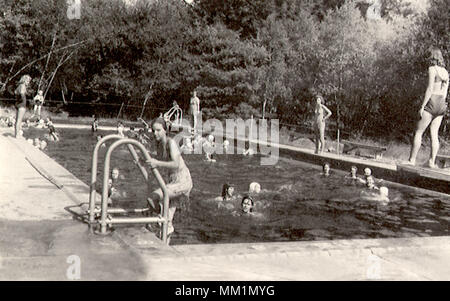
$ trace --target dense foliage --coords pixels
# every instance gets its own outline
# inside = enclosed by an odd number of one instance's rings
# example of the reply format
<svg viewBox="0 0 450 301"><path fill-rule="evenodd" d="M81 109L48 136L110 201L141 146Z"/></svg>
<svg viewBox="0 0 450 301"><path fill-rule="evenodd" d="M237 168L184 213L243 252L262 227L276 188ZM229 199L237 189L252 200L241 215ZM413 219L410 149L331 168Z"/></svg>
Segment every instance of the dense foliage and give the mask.
<svg viewBox="0 0 450 301"><path fill-rule="evenodd" d="M304 125L311 117L312 95L322 93L339 126L357 135L403 137L411 131L426 86L427 50L434 45L441 47L447 63L450 58L449 0L429 0L429 8L423 12L400 0L381 0L380 19L367 18L366 11L375 1L325 0L229 0L225 1L195 0L190 4L180 0L81 0L80 18L68 18L68 3L64 0L0 0L0 93L3 98L10 98L20 76L26 73L33 77L32 90L43 89L51 107L59 107L74 115L120 116L134 120L141 115L151 118L167 110L175 99L187 112L191 93L196 88L205 118L260 117L280 119L281 124Z"/></svg>

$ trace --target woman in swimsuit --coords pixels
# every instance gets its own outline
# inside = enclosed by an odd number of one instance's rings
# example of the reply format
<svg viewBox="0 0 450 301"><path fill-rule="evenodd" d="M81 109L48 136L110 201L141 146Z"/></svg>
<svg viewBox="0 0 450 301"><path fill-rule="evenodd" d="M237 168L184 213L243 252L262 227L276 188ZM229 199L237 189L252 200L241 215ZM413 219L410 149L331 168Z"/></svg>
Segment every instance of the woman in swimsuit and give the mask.
<svg viewBox="0 0 450 301"><path fill-rule="evenodd" d="M23 75L20 80L18 86L15 91L16 99L16 108L17 110L15 128L15 136L17 139L20 135L21 137L22 121L24 114L25 116L27 101L26 97L27 91L27 89L31 81L31 77L28 75Z"/></svg>
<svg viewBox="0 0 450 301"><path fill-rule="evenodd" d="M416 158L422 142L422 136L427 127L430 125L431 145L431 149L430 158L428 163L429 167L435 168L435 159L438 152L439 146L438 132L444 115L445 115L447 108L446 98L447 96L449 80L449 76L448 72L445 68L444 60L441 51L436 48L431 50L430 60L431 58L431 65L428 69L428 84L422 105L419 111L420 118L416 129L408 163L415 166Z"/></svg>
<svg viewBox="0 0 450 301"><path fill-rule="evenodd" d="M170 235L174 230L172 222L176 209L180 204L181 198L179 197L184 195L188 198L193 185L190 173L181 155L176 142L171 138L166 136L167 127L163 118L156 118L152 123L151 127L155 136L157 152L157 159L151 158L147 163L153 168L167 168L169 171L168 175L169 179L168 183L166 187L168 191L170 201L169 206L169 211L168 234ZM162 209L163 193L160 188L152 192L151 196L147 199L150 205L155 209L153 200L156 200L160 202L160 206Z"/></svg>
<svg viewBox="0 0 450 301"><path fill-rule="evenodd" d="M325 137L324 139L325 131L325 120L329 118L332 114L330 110L323 104L323 98L319 94L316 98L316 104L314 112L315 114L314 126L315 136L315 142L316 148L315 153L317 154L323 152L325 145ZM326 112L326 116L324 116L324 111Z"/></svg>
<svg viewBox="0 0 450 301"><path fill-rule="evenodd" d="M191 113L193 117L193 132L195 133L197 127L199 114L200 112L200 101L195 90L194 89L192 98L190 100L190 107Z"/></svg>

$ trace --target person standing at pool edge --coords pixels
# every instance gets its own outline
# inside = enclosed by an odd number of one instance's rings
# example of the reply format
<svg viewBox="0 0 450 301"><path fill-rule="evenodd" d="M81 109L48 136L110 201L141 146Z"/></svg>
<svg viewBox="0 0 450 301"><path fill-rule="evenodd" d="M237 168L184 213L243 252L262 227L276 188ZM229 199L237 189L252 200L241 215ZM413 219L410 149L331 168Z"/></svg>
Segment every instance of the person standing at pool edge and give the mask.
<svg viewBox="0 0 450 301"><path fill-rule="evenodd" d="M199 114L200 114L200 100L197 96L197 94L195 90L194 89L192 98L190 100L190 108L193 119L193 133L195 134L197 126Z"/></svg>
<svg viewBox="0 0 450 301"><path fill-rule="evenodd" d="M440 50L436 48L430 50L430 65L428 69L428 84L422 104L419 111L420 119L417 124L409 159L408 164L415 165L418 152L422 142L422 136L428 125L430 125L431 147L431 151L428 166L434 168L435 166L435 160L439 147L439 141L438 134L441 123L447 109L446 99L448 90L449 80L449 74L445 67L444 59Z"/></svg>
<svg viewBox="0 0 450 301"><path fill-rule="evenodd" d="M27 91L27 89L31 81L31 77L28 75L23 75L20 80L18 86L15 91L16 99L16 107L17 111L16 115L15 132L15 136L17 139L20 135L21 137L22 121L24 114L25 116L27 101L26 97Z"/></svg>
<svg viewBox="0 0 450 301"><path fill-rule="evenodd" d="M193 186L190 172L183 159L177 144L173 139L167 136L167 127L164 119L159 117L154 120L151 125L156 142L157 155L157 159L152 158L147 161L151 168L167 168L169 171L169 180L166 186L169 196L169 210L168 235L170 235L174 230L172 222L176 209L178 206L182 195L188 197ZM148 199L149 205L156 209L153 202L155 200L159 201L161 209L162 208L163 194L161 187L151 193L150 197Z"/></svg>
<svg viewBox="0 0 450 301"><path fill-rule="evenodd" d="M98 129L98 120L96 116L97 115L93 115L94 120L93 121L91 125L91 128L92 132L96 132Z"/></svg>
<svg viewBox="0 0 450 301"><path fill-rule="evenodd" d="M314 123L315 141L315 147L316 145L315 154L322 153L325 147L325 137L324 139L325 131L325 120L329 118L332 114L330 110L324 105L323 97L320 95L316 95L316 103L314 111L315 115ZM324 111L326 112L326 116L324 116Z"/></svg>
<svg viewBox="0 0 450 301"><path fill-rule="evenodd" d="M37 95L35 96L33 100L34 102L34 106L33 113L31 117L33 117L37 114L39 121L41 118L41 108L44 102L43 91L41 90L39 90Z"/></svg>

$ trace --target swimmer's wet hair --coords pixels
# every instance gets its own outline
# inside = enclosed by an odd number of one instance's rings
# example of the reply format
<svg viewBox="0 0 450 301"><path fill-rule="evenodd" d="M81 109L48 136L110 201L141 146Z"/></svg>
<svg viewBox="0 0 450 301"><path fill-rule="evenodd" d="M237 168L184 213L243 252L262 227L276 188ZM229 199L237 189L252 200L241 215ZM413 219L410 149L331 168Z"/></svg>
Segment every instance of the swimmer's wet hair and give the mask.
<svg viewBox="0 0 450 301"><path fill-rule="evenodd" d="M255 204L254 201L250 196L246 195L247 196L244 196L241 202L241 206L243 205L244 201L248 199L249 200L251 201L252 207L250 210L250 212L253 212L253 208Z"/></svg>
<svg viewBox="0 0 450 301"><path fill-rule="evenodd" d="M228 188L233 187L234 187L234 185L229 183L225 183L222 188L222 197L225 197L228 190Z"/></svg>
<svg viewBox="0 0 450 301"><path fill-rule="evenodd" d="M162 125L164 130L167 132L167 125L165 121L162 117L158 117L154 119L151 123L151 128L153 128L153 125L157 123L161 124Z"/></svg>
<svg viewBox="0 0 450 301"><path fill-rule="evenodd" d="M325 166L328 165L328 167L331 167L329 163L327 162L326 161L323 165L323 170L325 170Z"/></svg>

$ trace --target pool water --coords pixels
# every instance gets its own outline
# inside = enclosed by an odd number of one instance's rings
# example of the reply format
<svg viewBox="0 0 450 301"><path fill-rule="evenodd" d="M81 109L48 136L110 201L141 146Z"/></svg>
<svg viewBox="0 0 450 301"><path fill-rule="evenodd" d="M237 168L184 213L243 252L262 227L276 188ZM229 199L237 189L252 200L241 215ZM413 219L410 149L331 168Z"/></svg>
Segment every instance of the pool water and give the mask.
<svg viewBox="0 0 450 301"><path fill-rule="evenodd" d="M216 155L217 163L206 162L203 155L182 155L190 171L194 184L188 205L176 211L174 222L175 231L170 244L222 243L293 241L368 238L434 236L448 235L450 220L450 197L429 195L420 190L404 186L384 184L389 188L390 204L383 206L376 202L364 200L360 193L366 189L362 186L351 184L341 172L333 171L329 177L321 176L319 167L313 165L281 158L275 166L260 166L260 156L246 157L239 155ZM96 142L96 134L92 134L90 130L68 129L59 129L60 142L49 142L46 153L84 182L89 185L92 153ZM121 146L112 154L111 167L118 167L122 178L118 184L118 190L127 194L122 199L115 201L114 207L133 208L141 208L146 207L147 186L144 180L125 146ZM263 191L254 198L260 202L256 209L258 216L235 216L231 210L220 208L212 199L220 195L223 183L234 183L236 194L244 195L252 181L260 183ZM25 133L26 138L43 137L47 130L30 128ZM102 184L103 162L107 147L99 152L98 183ZM100 130L98 134L105 135L114 133ZM241 198L236 201L236 212L238 212ZM152 179L152 187L156 188L156 182Z"/></svg>

